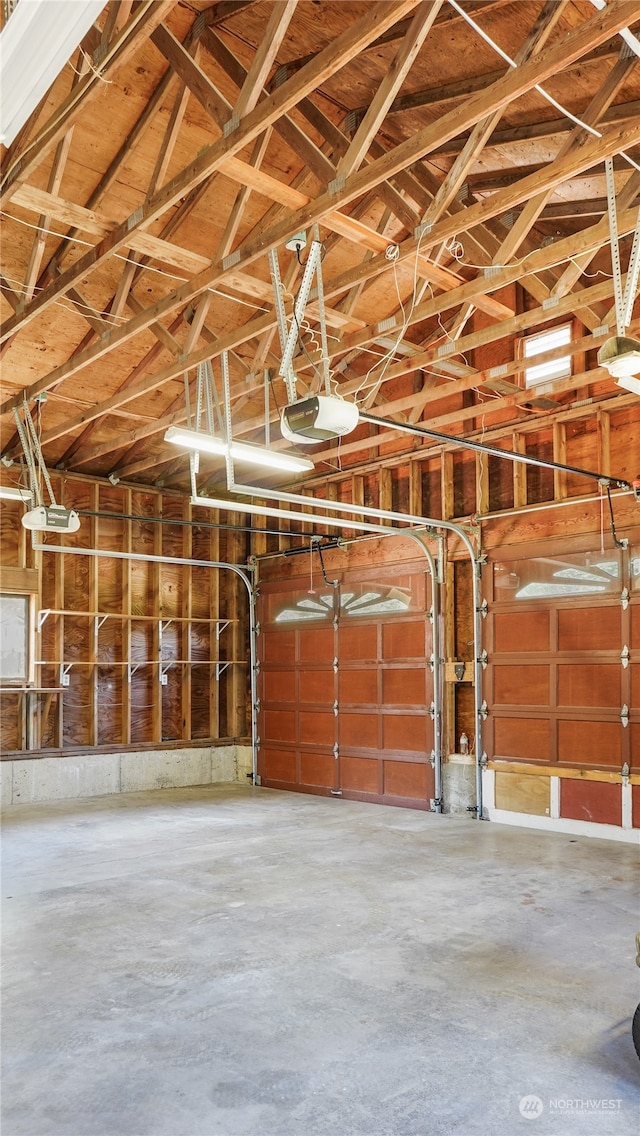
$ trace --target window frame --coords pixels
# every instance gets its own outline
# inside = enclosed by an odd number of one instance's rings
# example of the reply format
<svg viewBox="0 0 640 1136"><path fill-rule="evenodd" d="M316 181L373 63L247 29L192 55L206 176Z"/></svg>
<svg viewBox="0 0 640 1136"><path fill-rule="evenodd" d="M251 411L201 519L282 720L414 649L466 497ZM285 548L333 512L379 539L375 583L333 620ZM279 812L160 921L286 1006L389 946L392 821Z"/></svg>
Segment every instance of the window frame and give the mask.
<svg viewBox="0 0 640 1136"><path fill-rule="evenodd" d="M522 336L518 341L518 357L525 364L522 371L522 385L524 389L533 392L549 384L571 377L575 372L575 356L569 349L567 353L568 365L568 372L551 376L528 380L527 372L542 364L535 362L536 355L526 356L526 346L529 342L542 339L565 328L569 329L569 335L567 347L571 346L576 336L575 321L569 318L544 329ZM564 357L560 357L555 361L558 365L562 362ZM541 350L538 355L544 355L545 351Z"/></svg>

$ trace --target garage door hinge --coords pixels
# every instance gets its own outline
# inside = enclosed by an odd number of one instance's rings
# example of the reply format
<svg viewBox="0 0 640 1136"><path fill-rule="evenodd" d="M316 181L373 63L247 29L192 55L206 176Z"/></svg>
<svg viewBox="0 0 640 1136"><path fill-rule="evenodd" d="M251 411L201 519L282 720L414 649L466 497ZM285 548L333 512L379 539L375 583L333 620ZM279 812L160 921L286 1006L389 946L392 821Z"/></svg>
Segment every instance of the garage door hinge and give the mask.
<svg viewBox="0 0 640 1136"><path fill-rule="evenodd" d="M334 657L332 666L333 668L334 673L338 673L338 658Z"/></svg>
<svg viewBox="0 0 640 1136"><path fill-rule="evenodd" d="M333 710L334 716L338 717L338 700L335 700L333 704Z"/></svg>
<svg viewBox="0 0 640 1136"><path fill-rule="evenodd" d="M623 610L627 610L629 603L629 590L626 586L622 591L621 596L621 605Z"/></svg>
<svg viewBox="0 0 640 1136"><path fill-rule="evenodd" d="M620 712L620 717L622 725L625 728L629 725L629 708L627 704L624 704Z"/></svg>
<svg viewBox="0 0 640 1136"><path fill-rule="evenodd" d="M432 720L435 720L436 712L436 706L434 701L433 700L430 704L429 709L429 714Z"/></svg>
<svg viewBox="0 0 640 1136"><path fill-rule="evenodd" d="M630 652L628 645L625 645L622 650L620 656L621 661L623 669L625 669L629 666Z"/></svg>
<svg viewBox="0 0 640 1136"><path fill-rule="evenodd" d="M486 720L488 713L488 705L486 700L483 701L479 709L479 715L482 720Z"/></svg>
<svg viewBox="0 0 640 1136"><path fill-rule="evenodd" d="M339 755L339 746L337 742L336 742L333 747L333 754L335 759L338 759Z"/></svg>
<svg viewBox="0 0 640 1136"><path fill-rule="evenodd" d="M479 657L478 661L480 662L483 669L486 669L488 665L488 654L486 649L484 649Z"/></svg>
<svg viewBox="0 0 640 1136"><path fill-rule="evenodd" d="M330 790L331 796L337 797L341 797L342 795L342 790L338 789L339 790Z"/></svg>
<svg viewBox="0 0 640 1136"><path fill-rule="evenodd" d="M485 598L477 609L477 610L483 619L487 617L488 611L488 602L486 598Z"/></svg>

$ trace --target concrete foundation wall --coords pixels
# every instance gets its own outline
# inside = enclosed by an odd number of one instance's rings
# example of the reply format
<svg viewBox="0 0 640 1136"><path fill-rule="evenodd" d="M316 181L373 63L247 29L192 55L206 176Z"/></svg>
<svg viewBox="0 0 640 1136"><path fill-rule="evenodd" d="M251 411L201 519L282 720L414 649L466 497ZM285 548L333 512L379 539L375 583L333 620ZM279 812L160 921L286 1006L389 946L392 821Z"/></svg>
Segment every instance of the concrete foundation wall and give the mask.
<svg viewBox="0 0 640 1136"><path fill-rule="evenodd" d="M96 796L122 792L235 782L247 783L247 776L253 767L251 746L225 746L156 750L107 754L101 753L24 760L16 759L0 763L0 803L4 805Z"/></svg>

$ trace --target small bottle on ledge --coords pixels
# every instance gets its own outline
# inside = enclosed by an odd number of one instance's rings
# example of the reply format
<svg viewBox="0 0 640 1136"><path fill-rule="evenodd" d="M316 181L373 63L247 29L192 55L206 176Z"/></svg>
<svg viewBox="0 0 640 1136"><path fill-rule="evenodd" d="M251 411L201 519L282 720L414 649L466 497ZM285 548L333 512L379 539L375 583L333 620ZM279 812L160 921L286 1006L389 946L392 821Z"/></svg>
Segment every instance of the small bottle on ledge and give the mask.
<svg viewBox="0 0 640 1136"><path fill-rule="evenodd" d="M467 735L463 732L460 737L459 742L459 754L465 755L469 753L469 740Z"/></svg>

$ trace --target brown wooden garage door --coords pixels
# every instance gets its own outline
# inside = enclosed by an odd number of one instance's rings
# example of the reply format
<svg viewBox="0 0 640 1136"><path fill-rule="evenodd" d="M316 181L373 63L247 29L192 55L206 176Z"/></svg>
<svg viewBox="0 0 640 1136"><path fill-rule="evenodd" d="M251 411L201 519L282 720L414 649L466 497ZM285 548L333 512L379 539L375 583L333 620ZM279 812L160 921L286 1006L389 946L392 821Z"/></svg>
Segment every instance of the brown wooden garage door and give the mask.
<svg viewBox="0 0 640 1136"><path fill-rule="evenodd" d="M640 550L575 551L575 546L564 545L541 553L539 549L526 559L510 560L496 554L487 568L485 585L490 607L484 635L489 658L485 690L490 712L486 725L485 747L491 758L620 771L625 762L640 770Z"/></svg>
<svg viewBox="0 0 640 1136"><path fill-rule="evenodd" d="M319 586L311 595L307 581L293 590L291 583L262 585L259 618L259 769L262 785L427 809L434 792L432 764L433 724L430 709L434 695L430 659L432 648L429 577L419 568L414 571L367 570L367 575L342 573L338 588Z"/></svg>

